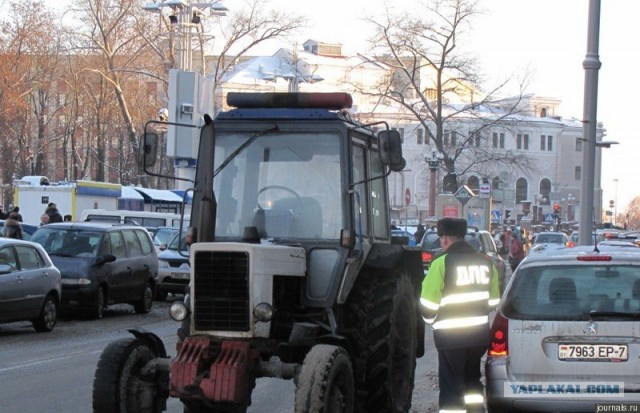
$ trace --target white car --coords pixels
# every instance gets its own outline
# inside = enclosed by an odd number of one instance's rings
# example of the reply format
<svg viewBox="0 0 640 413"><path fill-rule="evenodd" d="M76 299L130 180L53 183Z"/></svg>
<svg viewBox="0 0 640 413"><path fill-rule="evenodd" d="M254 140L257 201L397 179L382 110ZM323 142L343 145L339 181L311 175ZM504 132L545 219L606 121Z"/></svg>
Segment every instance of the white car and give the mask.
<svg viewBox="0 0 640 413"><path fill-rule="evenodd" d="M155 300L165 301L169 293L176 294L184 294L185 291L190 281L190 267L189 263L188 250L185 244L185 233L179 238L177 232L171 241L164 250L158 254L158 275L156 279ZM179 241L181 245L181 251L178 251L178 245Z"/></svg>
<svg viewBox="0 0 640 413"><path fill-rule="evenodd" d="M542 232L535 234L532 240L532 244L529 250L528 254L532 254L533 252L538 251L553 249L563 248L567 247L571 247L575 245L564 232L548 232Z"/></svg>
<svg viewBox="0 0 640 413"><path fill-rule="evenodd" d="M548 412L596 412L598 403L610 403L623 405L640 403L640 385L637 362L640 357L640 342L637 335L640 330L640 248L601 246L587 246L543 251L525 258L513 275L503 295L491 328L491 342L485 366L488 409L490 413L527 411Z"/></svg>

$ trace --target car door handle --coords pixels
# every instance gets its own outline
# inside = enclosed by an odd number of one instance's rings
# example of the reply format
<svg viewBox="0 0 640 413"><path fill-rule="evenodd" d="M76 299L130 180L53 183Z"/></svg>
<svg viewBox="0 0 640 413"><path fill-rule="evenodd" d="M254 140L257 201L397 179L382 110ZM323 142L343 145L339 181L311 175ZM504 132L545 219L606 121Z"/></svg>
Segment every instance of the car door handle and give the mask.
<svg viewBox="0 0 640 413"><path fill-rule="evenodd" d="M16 280L17 282L21 282L23 281L23 277L19 275L16 276Z"/></svg>

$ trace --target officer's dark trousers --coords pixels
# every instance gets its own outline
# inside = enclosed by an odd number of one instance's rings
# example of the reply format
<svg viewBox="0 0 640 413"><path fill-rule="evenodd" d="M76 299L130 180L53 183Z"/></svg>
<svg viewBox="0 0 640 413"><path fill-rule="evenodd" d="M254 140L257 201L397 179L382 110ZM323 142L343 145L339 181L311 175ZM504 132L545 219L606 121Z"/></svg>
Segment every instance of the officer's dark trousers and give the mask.
<svg viewBox="0 0 640 413"><path fill-rule="evenodd" d="M484 395L480 369L481 359L487 350L487 346L479 346L475 347L461 348L446 350L438 350L439 366L439 406L440 410L444 410L476 412L484 412L483 404L469 405L465 406L465 395L473 394L480 395Z"/></svg>

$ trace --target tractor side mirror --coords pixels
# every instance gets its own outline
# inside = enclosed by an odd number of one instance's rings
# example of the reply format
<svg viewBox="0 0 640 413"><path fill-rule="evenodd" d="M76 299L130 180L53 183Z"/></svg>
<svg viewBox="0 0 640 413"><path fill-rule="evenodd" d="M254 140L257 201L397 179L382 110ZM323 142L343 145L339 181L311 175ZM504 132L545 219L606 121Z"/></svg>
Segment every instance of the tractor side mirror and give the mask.
<svg viewBox="0 0 640 413"><path fill-rule="evenodd" d="M150 132L144 133L141 146L140 144L141 163L144 168L153 167L156 162L158 149L159 139L158 135L155 133L148 133Z"/></svg>
<svg viewBox="0 0 640 413"><path fill-rule="evenodd" d="M381 162L393 171L397 172L403 170L406 165L406 161L402 155L402 143L400 135L397 130L385 130L378 133L379 144L379 154Z"/></svg>

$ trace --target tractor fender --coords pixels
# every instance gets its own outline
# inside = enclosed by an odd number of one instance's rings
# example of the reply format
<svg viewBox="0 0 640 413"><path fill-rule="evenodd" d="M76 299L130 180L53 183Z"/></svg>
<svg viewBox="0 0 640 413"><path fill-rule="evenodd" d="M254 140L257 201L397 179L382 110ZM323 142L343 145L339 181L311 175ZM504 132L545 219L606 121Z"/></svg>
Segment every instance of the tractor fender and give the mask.
<svg viewBox="0 0 640 413"><path fill-rule="evenodd" d="M157 357L166 358L167 354L165 347L162 341L158 336L151 332L145 330L139 329L128 329L128 331L138 339L144 342L153 350Z"/></svg>

